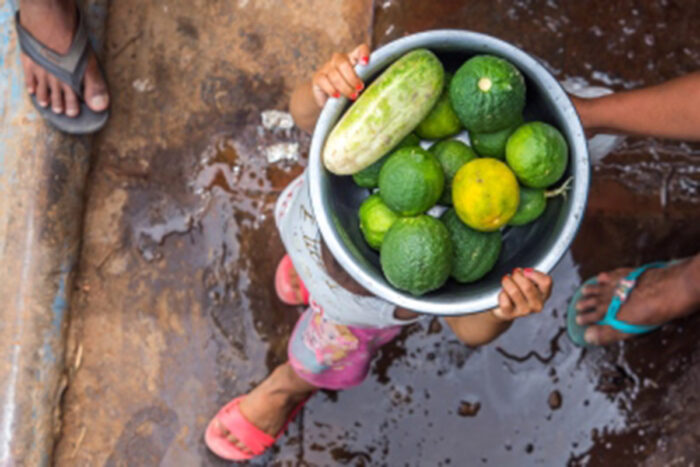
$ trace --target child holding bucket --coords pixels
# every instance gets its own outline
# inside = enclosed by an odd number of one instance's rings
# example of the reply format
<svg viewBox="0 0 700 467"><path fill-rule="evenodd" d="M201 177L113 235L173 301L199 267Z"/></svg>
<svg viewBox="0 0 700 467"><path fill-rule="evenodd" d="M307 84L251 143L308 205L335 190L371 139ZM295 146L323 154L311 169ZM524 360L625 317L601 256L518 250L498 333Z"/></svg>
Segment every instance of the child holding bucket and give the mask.
<svg viewBox="0 0 700 467"><path fill-rule="evenodd" d="M351 278L334 259L323 242L311 207L306 178L304 173L284 189L277 202L275 218L283 242L288 252L278 266L275 279L277 292L281 300L291 305L309 305L296 324L289 342L288 351L289 360L275 369L266 379L248 394L234 399L222 408L209 424L204 437L208 447L219 456L231 460L246 460L262 454L283 434L288 424L317 389L341 390L358 385L366 378L371 362L379 347L389 342L399 334L401 327L420 319L420 314L400 308L371 295ZM472 346L484 345L506 331L514 319L541 311L551 292L552 282L550 276L531 269L517 269L503 278L498 307L486 312L444 319L452 330L465 344ZM361 45L348 54L337 53L313 75L313 79L295 90L291 98L290 109L297 126L311 132L327 98L345 96L354 101L365 86L353 70L355 65L367 65L369 58L369 46Z"/></svg>

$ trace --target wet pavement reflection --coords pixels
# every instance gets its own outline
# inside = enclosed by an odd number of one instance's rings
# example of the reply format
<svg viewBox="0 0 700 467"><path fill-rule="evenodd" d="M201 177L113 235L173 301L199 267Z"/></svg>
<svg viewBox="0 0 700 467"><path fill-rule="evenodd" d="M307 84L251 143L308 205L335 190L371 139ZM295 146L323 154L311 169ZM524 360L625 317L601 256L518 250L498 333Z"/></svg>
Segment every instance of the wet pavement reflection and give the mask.
<svg viewBox="0 0 700 467"><path fill-rule="evenodd" d="M320 20L324 30L340 31L341 39L326 37L296 2L274 7L265 2L212 3L192 18L186 4L150 4L136 23L126 25L136 2L124 2L111 8L109 29L115 51L143 28L157 43L152 49L121 52L109 64L118 104L113 125L98 141L87 213L82 263L71 328L70 355L79 355L63 405L64 428L57 455L57 465L228 465L206 451L201 438L205 425L221 404L252 387L285 358L286 340L300 310L279 304L273 290L273 271L283 252L271 214L277 194L305 167L309 138L265 110L284 109L290 88L341 45L349 47L371 30L375 46L411 32L440 27L468 28L511 40L543 60L558 78L577 78L618 89L657 82L700 67L699 7L695 2L457 1L382 0L374 2L333 2L329 16ZM681 320L653 334L605 349L578 350L566 338L563 315L570 296L583 279L604 269L696 253L700 236L700 146L696 145L632 137L594 168L588 212L574 246L554 271L555 293L543 314L516 322L510 332L487 347L473 351L461 345L437 319L407 327L399 339L382 350L365 385L345 392L323 392L313 399L279 445L252 465L687 465L700 458L700 403L696 395L700 382L700 319ZM146 73L162 88L145 94L129 84ZM192 101L170 109L173 101L194 92ZM144 107L128 110L136 98ZM197 54L201 43L211 48Z"/></svg>

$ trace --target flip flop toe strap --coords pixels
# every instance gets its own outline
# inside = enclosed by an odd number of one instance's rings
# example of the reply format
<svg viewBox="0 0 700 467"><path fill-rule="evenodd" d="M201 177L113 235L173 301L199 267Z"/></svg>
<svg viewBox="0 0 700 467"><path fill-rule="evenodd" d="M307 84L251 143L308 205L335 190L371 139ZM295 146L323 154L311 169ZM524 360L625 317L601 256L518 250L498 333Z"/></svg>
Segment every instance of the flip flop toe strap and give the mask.
<svg viewBox="0 0 700 467"><path fill-rule="evenodd" d="M88 35L82 14L78 8L78 25L72 42L68 51L64 54L57 53L40 42L27 30L20 24L20 11L15 12L15 24L21 49L28 56L36 63L55 76L61 81L67 84L82 98L82 83L87 65L89 45Z"/></svg>
<svg viewBox="0 0 700 467"><path fill-rule="evenodd" d="M275 438L264 432L258 428L244 417L240 410L240 399L237 399L228 406L223 409L217 416L218 421L228 430L230 434L256 456L260 455L275 443Z"/></svg>
<svg viewBox="0 0 700 467"><path fill-rule="evenodd" d="M632 324L616 319L621 307L625 303L636 286L638 278L647 270L653 268L662 268L667 266L668 262L654 262L636 269L624 278L619 281L614 293L611 301L604 318L597 323L600 325L608 325L621 332L629 334L643 334L654 330L660 327L660 325L640 325Z"/></svg>

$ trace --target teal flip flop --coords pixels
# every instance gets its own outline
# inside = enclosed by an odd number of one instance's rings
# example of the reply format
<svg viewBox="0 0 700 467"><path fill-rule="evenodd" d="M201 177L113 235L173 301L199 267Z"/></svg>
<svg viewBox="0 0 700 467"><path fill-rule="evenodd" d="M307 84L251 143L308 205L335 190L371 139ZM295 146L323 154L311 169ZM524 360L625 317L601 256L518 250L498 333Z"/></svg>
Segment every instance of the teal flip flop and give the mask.
<svg viewBox="0 0 700 467"><path fill-rule="evenodd" d="M618 282L614 295L608 307L605 317L596 323L598 325L607 325L623 333L630 334L642 334L650 332L660 327L660 325L637 325L628 323L617 319L620 308L625 302L637 284L637 279L647 270L651 268L663 268L669 266L672 262L655 262L643 266L636 269ZM598 283L597 278L593 277L584 282L578 289L572 298L567 311L567 333L572 342L578 346L591 346L584 339L585 331L589 326L582 326L576 323L576 318L577 314L576 305L581 299L583 295L582 291L585 286Z"/></svg>

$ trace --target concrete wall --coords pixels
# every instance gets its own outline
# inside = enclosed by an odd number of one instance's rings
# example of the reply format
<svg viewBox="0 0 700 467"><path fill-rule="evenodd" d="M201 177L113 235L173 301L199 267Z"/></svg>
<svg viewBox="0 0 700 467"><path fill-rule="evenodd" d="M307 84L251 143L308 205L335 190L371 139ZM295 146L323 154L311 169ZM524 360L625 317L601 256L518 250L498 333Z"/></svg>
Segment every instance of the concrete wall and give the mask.
<svg viewBox="0 0 700 467"><path fill-rule="evenodd" d="M9 1L0 1L0 143L0 328L0 465L49 465L55 437L61 427L58 408L66 379L63 374L65 339L71 290L79 252L85 180L89 166L90 138L66 137L51 129L38 116L26 95L14 25L14 7ZM104 2L92 2L88 15L93 26L104 25Z"/></svg>

